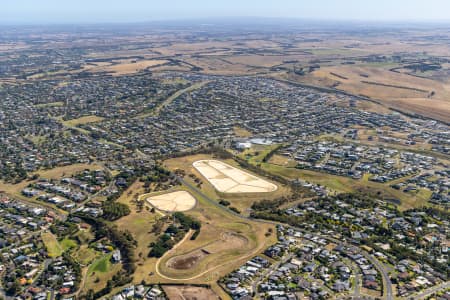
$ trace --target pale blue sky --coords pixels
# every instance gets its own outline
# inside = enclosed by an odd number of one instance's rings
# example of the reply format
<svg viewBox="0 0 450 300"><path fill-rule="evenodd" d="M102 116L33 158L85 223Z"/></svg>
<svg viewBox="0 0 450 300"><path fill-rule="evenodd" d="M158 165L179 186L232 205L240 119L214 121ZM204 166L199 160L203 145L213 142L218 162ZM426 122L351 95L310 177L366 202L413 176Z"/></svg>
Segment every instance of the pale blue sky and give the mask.
<svg viewBox="0 0 450 300"><path fill-rule="evenodd" d="M334 20L402 21L450 21L450 0L0 0L0 23L69 23L86 22L90 23L107 22L137 22L167 19L184 19L230 17L281 17L307 19Z"/></svg>

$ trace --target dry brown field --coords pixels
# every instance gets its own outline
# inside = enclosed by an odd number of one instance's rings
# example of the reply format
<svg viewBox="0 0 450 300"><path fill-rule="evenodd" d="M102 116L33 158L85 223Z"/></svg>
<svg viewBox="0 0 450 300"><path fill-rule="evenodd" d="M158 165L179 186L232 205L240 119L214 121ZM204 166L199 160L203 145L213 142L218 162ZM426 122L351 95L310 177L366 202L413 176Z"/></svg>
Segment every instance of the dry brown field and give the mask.
<svg viewBox="0 0 450 300"><path fill-rule="evenodd" d="M190 286L168 285L163 285L163 289L167 296L171 300L218 300L221 298L212 290L207 288L194 286Z"/></svg>
<svg viewBox="0 0 450 300"><path fill-rule="evenodd" d="M160 60L154 59L156 60L139 60L135 61L131 60L121 60L113 61L113 63L109 65L103 65L97 67L89 68L89 72L104 72L111 73L116 76L125 75L136 73L147 69L151 67L162 65L168 62L167 60Z"/></svg>
<svg viewBox="0 0 450 300"><path fill-rule="evenodd" d="M387 108L393 108L407 113L416 114L448 122L450 122L450 84L444 82L391 71L382 67L351 65L353 66L341 66L323 67L303 77L297 76L295 79L304 83L327 87L331 87L357 95L368 97L380 102Z"/></svg>

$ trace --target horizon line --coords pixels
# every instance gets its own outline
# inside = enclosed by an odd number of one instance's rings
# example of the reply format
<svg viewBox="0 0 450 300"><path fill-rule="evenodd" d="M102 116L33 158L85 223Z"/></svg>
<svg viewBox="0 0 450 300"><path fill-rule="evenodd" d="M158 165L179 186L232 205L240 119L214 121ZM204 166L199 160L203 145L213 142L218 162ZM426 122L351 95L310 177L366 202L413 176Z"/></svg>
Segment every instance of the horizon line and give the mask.
<svg viewBox="0 0 450 300"><path fill-rule="evenodd" d="M86 25L90 26L95 25L133 25L158 23L179 22L196 22L207 21L213 23L208 25L214 25L214 21L219 22L230 20L248 21L249 26L254 20L288 21L317 23L317 22L334 23L343 23L365 25L363 24L372 25L380 24L391 25L419 25L423 24L428 25L450 25L450 19L369 19L347 18L339 18L333 19L327 18L281 17L259 16L224 16L222 17L195 17L173 18L168 18L141 20L134 21L128 20L108 20L90 21L84 20L74 21L50 21L46 22L37 20L31 21L0 21L0 26L75 26ZM205 24L197 24L201 26Z"/></svg>

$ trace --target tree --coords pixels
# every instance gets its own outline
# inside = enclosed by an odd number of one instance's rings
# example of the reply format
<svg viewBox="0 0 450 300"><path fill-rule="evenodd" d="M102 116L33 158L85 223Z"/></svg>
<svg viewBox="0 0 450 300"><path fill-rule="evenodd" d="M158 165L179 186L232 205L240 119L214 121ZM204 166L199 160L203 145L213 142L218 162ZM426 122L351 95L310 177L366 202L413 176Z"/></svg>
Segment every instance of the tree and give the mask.
<svg viewBox="0 0 450 300"><path fill-rule="evenodd" d="M103 211L103 217L109 221L113 221L130 214L130 212L131 212L129 208L126 204L109 201L105 201L107 202L104 202L102 207Z"/></svg>

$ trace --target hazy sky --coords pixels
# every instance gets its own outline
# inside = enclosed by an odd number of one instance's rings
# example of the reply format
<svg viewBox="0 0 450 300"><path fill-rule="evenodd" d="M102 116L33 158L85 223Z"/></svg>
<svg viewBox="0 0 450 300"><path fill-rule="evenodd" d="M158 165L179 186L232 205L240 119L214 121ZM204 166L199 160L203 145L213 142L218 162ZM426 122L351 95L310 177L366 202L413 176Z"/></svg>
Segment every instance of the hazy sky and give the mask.
<svg viewBox="0 0 450 300"><path fill-rule="evenodd" d="M0 23L65 23L86 22L90 23L105 22L136 22L167 19L181 19L227 17L282 17L308 19L346 20L395 21L413 20L426 21L450 21L450 0L0 0Z"/></svg>

